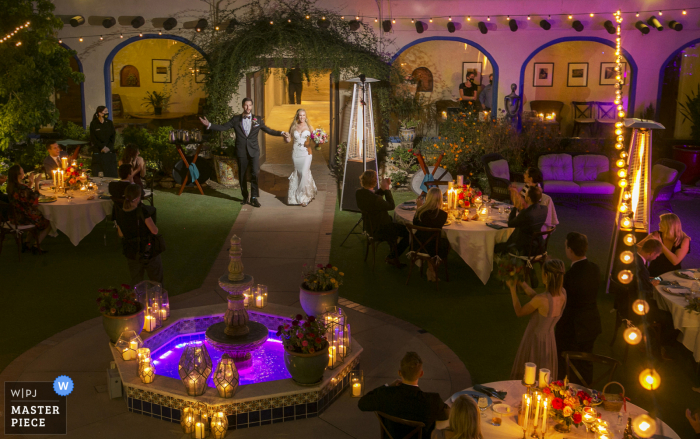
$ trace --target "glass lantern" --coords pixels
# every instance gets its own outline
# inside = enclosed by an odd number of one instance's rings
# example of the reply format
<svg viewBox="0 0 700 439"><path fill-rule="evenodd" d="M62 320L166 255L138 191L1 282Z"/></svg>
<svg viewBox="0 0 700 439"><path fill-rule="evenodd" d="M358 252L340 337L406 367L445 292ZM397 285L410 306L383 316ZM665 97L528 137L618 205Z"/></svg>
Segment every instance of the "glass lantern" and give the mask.
<svg viewBox="0 0 700 439"><path fill-rule="evenodd" d="M213 381L220 397L225 398L231 398L235 393L239 383L239 373L233 359L227 354L223 354L214 374Z"/></svg>
<svg viewBox="0 0 700 439"><path fill-rule="evenodd" d="M168 319L170 315L170 310L169 295L167 291L163 289L162 292L161 308L160 309L161 316L161 320L164 321Z"/></svg>
<svg viewBox="0 0 700 439"><path fill-rule="evenodd" d="M162 315L158 307L148 307L145 313L144 324L143 330L147 332L153 332L162 326Z"/></svg>
<svg viewBox="0 0 700 439"><path fill-rule="evenodd" d="M250 307L259 308L259 309L264 308L267 304L268 297L267 286L259 284L253 289L253 294L249 299Z"/></svg>
<svg viewBox="0 0 700 439"><path fill-rule="evenodd" d="M155 368L151 363L151 358L144 358L139 364L138 371L138 375L144 384L149 384L153 382L155 376L155 372L156 372Z"/></svg>
<svg viewBox="0 0 700 439"><path fill-rule="evenodd" d="M187 392L189 396L198 396L204 394L207 388L207 380L212 371L212 362L204 343L198 344L185 347L179 362L179 375L186 388Z"/></svg>
<svg viewBox="0 0 700 439"><path fill-rule="evenodd" d="M209 418L206 405L202 403L197 403L196 405L183 408L180 422L185 434L190 434L192 438L200 439L208 437L210 432Z"/></svg>
<svg viewBox="0 0 700 439"><path fill-rule="evenodd" d="M115 347L121 355L124 361L137 360L137 350L143 346L143 342L142 340L135 331L128 330L123 332L115 344Z"/></svg>
<svg viewBox="0 0 700 439"><path fill-rule="evenodd" d="M162 284L148 280L138 283L134 288L137 299L145 310L144 330L147 332L152 332L161 327L163 320L161 310L163 307L163 293ZM165 314L169 315L169 299L168 302L168 310Z"/></svg>
<svg viewBox="0 0 700 439"><path fill-rule="evenodd" d="M228 421L227 417L224 412L218 412L212 417L211 424L211 434L214 439L223 439L227 433L228 427Z"/></svg>
<svg viewBox="0 0 700 439"><path fill-rule="evenodd" d="M151 357L151 353L149 348L142 347L137 349L137 357L139 365L143 360L145 360L146 358L150 359Z"/></svg>
<svg viewBox="0 0 700 439"><path fill-rule="evenodd" d="M363 372L360 370L354 370L349 372L349 380L351 391L351 397L356 398L362 397L364 394L364 383Z"/></svg>
<svg viewBox="0 0 700 439"><path fill-rule="evenodd" d="M254 299L253 298L253 290L256 288L247 288L247 289L243 291L244 301L244 308L249 308L252 306L251 304Z"/></svg>
<svg viewBox="0 0 700 439"><path fill-rule="evenodd" d="M333 369L342 363L347 353L347 347L343 344L345 340L345 332L346 316L340 307L335 306L331 307L327 307L321 318L326 328L326 339L329 345L328 347L329 353L328 368Z"/></svg>
<svg viewBox="0 0 700 439"><path fill-rule="evenodd" d="M351 351L351 341L352 343L350 324L346 323L344 328L342 342L340 352L340 354L344 359L348 357Z"/></svg>

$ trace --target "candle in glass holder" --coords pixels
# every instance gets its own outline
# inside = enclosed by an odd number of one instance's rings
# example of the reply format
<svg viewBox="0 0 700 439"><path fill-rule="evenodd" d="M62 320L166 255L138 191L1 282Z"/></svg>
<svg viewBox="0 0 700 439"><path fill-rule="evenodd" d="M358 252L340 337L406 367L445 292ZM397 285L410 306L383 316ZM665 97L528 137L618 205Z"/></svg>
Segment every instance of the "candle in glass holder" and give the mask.
<svg viewBox="0 0 700 439"><path fill-rule="evenodd" d="M125 348L122 354L122 357L124 361L128 361L133 360L136 358L136 353L134 350L130 349L127 348L126 350Z"/></svg>
<svg viewBox="0 0 700 439"><path fill-rule="evenodd" d="M341 344L341 345L338 346L338 355L341 355L339 356L344 357L346 354L346 350L345 346Z"/></svg>
<svg viewBox="0 0 700 439"><path fill-rule="evenodd" d="M333 366L336 360L336 347L334 346L330 346L329 349L329 359L328 366L331 367Z"/></svg>
<svg viewBox="0 0 700 439"><path fill-rule="evenodd" d="M536 371L537 367L535 363L527 362L529 363L525 363L525 369L524 376L523 380L526 385L531 385L535 383Z"/></svg>
<svg viewBox="0 0 700 439"><path fill-rule="evenodd" d="M544 121L544 114L542 113L541 112L538 116L538 117L541 122Z"/></svg>
<svg viewBox="0 0 700 439"><path fill-rule="evenodd" d="M145 358L140 366L143 369L141 374L140 372L141 378L143 383L147 384L152 383L154 379L154 375L152 372L152 367L150 363L151 358Z"/></svg>
<svg viewBox="0 0 700 439"><path fill-rule="evenodd" d="M548 399L544 398L543 412L542 419L542 431L543 437L546 432L547 426L548 405Z"/></svg>
<svg viewBox="0 0 700 439"><path fill-rule="evenodd" d="M356 379L353 380L352 391L352 396L357 397L359 397L361 394L361 383Z"/></svg>
<svg viewBox="0 0 700 439"><path fill-rule="evenodd" d="M156 327L156 318L153 316L148 315L145 317L144 326L144 330L148 332L152 332Z"/></svg>
<svg viewBox="0 0 700 439"><path fill-rule="evenodd" d="M262 295L257 295L255 301L256 303L256 307L262 307L263 301Z"/></svg>
<svg viewBox="0 0 700 439"><path fill-rule="evenodd" d="M85 186L81 186L80 190L82 191L86 191L86 187Z"/></svg>
<svg viewBox="0 0 700 439"><path fill-rule="evenodd" d="M61 159L61 163L62 169L66 169L68 165L68 158L66 157L62 157Z"/></svg>
<svg viewBox="0 0 700 439"><path fill-rule="evenodd" d="M536 394L537 398L534 421L533 426L536 431L538 423L540 409L541 405L541 395L538 391Z"/></svg>
<svg viewBox="0 0 700 439"><path fill-rule="evenodd" d="M205 436L205 431L204 424L201 422L197 422L195 425L195 431L194 429L195 437L197 439L203 439Z"/></svg>
<svg viewBox="0 0 700 439"><path fill-rule="evenodd" d="M464 176L462 175L458 175L457 178L457 186L461 187L462 186L464 185Z"/></svg>
<svg viewBox="0 0 700 439"><path fill-rule="evenodd" d="M447 113L446 111L442 111L442 118L443 120L447 120Z"/></svg>

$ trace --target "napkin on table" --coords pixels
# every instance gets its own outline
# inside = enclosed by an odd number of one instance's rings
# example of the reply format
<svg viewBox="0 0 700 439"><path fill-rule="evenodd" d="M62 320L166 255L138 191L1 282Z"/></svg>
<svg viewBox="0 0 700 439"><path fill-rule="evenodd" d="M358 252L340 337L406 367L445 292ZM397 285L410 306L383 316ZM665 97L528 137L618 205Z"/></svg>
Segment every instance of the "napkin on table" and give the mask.
<svg viewBox="0 0 700 439"><path fill-rule="evenodd" d="M477 384L478 385L474 385L474 389L477 391L499 399L504 400L508 392L504 391L497 391L493 388Z"/></svg>

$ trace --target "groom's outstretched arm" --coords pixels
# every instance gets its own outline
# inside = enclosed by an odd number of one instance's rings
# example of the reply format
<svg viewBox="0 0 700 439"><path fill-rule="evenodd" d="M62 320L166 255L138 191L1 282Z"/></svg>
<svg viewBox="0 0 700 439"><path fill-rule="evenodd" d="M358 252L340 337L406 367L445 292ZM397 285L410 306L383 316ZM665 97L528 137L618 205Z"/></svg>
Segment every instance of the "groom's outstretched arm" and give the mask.
<svg viewBox="0 0 700 439"><path fill-rule="evenodd" d="M225 124L219 125L211 123L209 126L208 130L221 131L226 131L231 129L234 125L234 121L235 115L234 118L232 118L227 122Z"/></svg>
<svg viewBox="0 0 700 439"><path fill-rule="evenodd" d="M283 136L284 134L283 132L272 129L266 126L264 122L261 117L260 122L260 129L266 133L270 135L277 136Z"/></svg>

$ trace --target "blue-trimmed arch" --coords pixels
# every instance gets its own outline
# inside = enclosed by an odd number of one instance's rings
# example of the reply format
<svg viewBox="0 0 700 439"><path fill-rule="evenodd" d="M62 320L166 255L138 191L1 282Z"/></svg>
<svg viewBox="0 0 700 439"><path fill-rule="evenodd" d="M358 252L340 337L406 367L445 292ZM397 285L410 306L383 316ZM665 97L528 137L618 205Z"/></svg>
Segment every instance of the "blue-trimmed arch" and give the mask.
<svg viewBox="0 0 700 439"><path fill-rule="evenodd" d="M492 64L494 79L492 93L492 111L497 111L498 107L498 95L499 73L499 67L494 57L482 46L474 41L459 37L453 36L432 36L412 41L401 48L392 58L392 63L407 49L418 44L430 41L454 41L468 44L476 48L488 58Z"/></svg>
<svg viewBox="0 0 700 439"><path fill-rule="evenodd" d="M680 52L688 47L693 45L700 44L700 38L698 38L685 43L681 46L672 52L663 62L660 68L656 102L655 119L658 120L659 116L659 107L661 99L665 69L668 63Z"/></svg>
<svg viewBox="0 0 700 439"><path fill-rule="evenodd" d="M544 44L533 51L526 59L522 65L519 80L519 89L520 93L524 98L524 79L526 68L529 63L538 53L546 48L562 42L577 41L587 41L600 43L608 46L612 48L616 48L616 42L604 38L585 36L575 36L571 37L564 37L555 39ZM629 89L629 93L627 113L633 116L635 107L636 86L638 69L636 63L628 51L622 48L622 54L626 59L630 66L631 75ZM520 106L520 115L523 111L523 104ZM521 119L519 114L519 121Z"/></svg>
<svg viewBox="0 0 700 439"><path fill-rule="evenodd" d="M208 58L204 51L197 45L182 36L172 35L143 34L143 37L135 36L125 40L113 48L108 55L105 61L104 68L105 94L105 105L109 111L109 118L112 119L112 88L110 78L111 63L118 52L129 44L147 39L161 39L174 40L185 44L196 50L206 58Z"/></svg>
<svg viewBox="0 0 700 439"><path fill-rule="evenodd" d="M86 115L85 97L84 86L84 81L80 83L81 103L82 117L82 121L83 129L86 129L87 124ZM79 72L84 74L84 71L82 63L76 53L73 57L76 61L79 69ZM64 43L61 42L60 45L70 51L74 50Z"/></svg>

